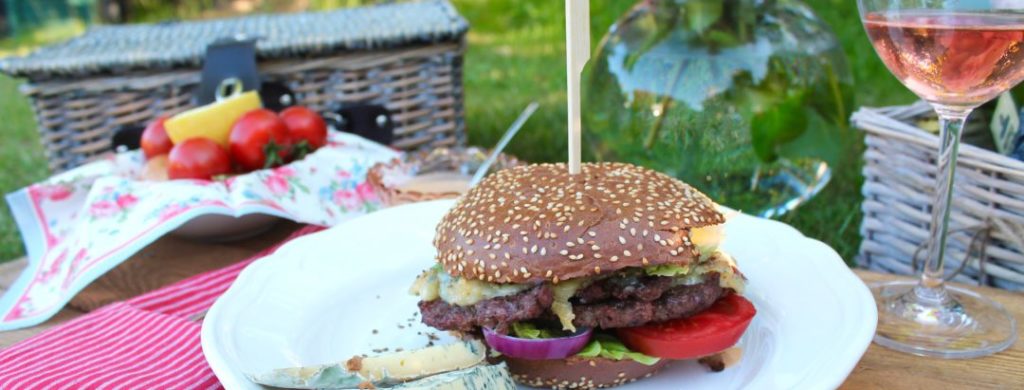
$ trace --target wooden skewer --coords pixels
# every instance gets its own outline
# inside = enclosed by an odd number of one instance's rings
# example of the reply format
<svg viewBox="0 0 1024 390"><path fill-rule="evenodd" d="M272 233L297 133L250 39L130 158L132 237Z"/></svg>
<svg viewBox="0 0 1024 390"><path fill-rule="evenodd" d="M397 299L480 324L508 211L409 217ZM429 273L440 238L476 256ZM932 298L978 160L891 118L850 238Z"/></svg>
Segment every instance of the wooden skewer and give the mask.
<svg viewBox="0 0 1024 390"><path fill-rule="evenodd" d="M568 105L568 163L569 173L574 175L580 173L581 157L581 114L580 91L581 73L590 56L589 9L589 0L566 0L566 43L567 65Z"/></svg>

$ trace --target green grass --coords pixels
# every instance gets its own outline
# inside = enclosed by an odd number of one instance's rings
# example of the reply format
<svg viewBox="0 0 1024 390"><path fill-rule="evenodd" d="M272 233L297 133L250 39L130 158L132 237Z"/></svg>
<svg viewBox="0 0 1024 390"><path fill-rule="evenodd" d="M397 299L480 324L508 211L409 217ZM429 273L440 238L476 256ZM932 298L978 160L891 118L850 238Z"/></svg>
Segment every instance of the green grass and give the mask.
<svg viewBox="0 0 1024 390"><path fill-rule="evenodd" d="M532 161L551 161L565 159L565 76L563 2L550 0L517 1L473 0L452 0L472 25L465 65L466 120L471 144L492 145L530 100L542 105L509 148L510 152ZM859 158L853 156L847 160L859 162L836 168L832 183L819 195L796 211L782 218L811 237L818 238L832 246L849 262L854 258L859 246L861 183ZM856 104L876 106L906 103L915 99L886 70L871 48L859 23L855 2L850 0L814 0L808 2L832 27L844 45L856 83ZM16 93L16 81L0 77L0 133L4 138L0 145L0 192L6 193L45 177L44 164L28 103ZM597 44L609 27L634 2L625 0L596 0L591 2L593 43ZM140 20L155 21L173 17L184 19L208 14L187 2L179 9L169 8L154 0L139 0L144 6L137 15ZM0 55L20 52L74 30L74 26L12 40L0 40ZM0 212L0 260L21 255L20 239L6 211ZM371 2L356 0L313 0L309 3L317 9ZM851 154L859 154L863 148L859 144L849 148ZM267 4L287 3L272 1Z"/></svg>
<svg viewBox="0 0 1024 390"><path fill-rule="evenodd" d="M27 54L37 47L41 45L70 38L83 32L85 28L83 23L76 21L67 21L65 22L57 22L51 23L27 33L4 39L0 39L0 57L12 55L22 55Z"/></svg>
<svg viewBox="0 0 1024 390"><path fill-rule="evenodd" d="M7 77L0 77L0 138L0 163L3 168L0 172L0 193L4 194L46 177L47 171L33 116L27 100L13 97L19 96L17 89L19 83ZM0 213L0 261L21 256L23 249L16 227L7 207L2 207Z"/></svg>
<svg viewBox="0 0 1024 390"><path fill-rule="evenodd" d="M0 168L0 196L46 178L48 171L36 128L36 124L30 104L18 91L21 81L0 75ZM27 34L0 40L0 56L22 55L43 44L69 38L83 32L84 26L76 21L50 24ZM21 239L6 203L0 207L0 263L24 255Z"/></svg>

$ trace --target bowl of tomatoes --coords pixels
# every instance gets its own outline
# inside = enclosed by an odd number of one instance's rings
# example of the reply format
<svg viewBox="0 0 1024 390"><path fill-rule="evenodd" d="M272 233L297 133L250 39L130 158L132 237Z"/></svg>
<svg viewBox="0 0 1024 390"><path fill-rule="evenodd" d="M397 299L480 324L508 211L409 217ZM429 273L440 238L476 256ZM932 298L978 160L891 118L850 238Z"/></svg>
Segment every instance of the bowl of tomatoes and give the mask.
<svg viewBox="0 0 1024 390"><path fill-rule="evenodd" d="M158 181L171 180L193 181L203 185L211 181L227 181L230 177L264 169L276 168L301 159L327 144L329 126L315 110L300 106L289 107L278 113L262 107L257 94L250 92L168 117L161 117L148 124L143 132L140 143L146 162L140 176L144 180ZM170 233L180 237L208 241L220 241L245 238L269 229L279 221L279 217L263 214L252 214L240 216L212 214L194 218Z"/></svg>

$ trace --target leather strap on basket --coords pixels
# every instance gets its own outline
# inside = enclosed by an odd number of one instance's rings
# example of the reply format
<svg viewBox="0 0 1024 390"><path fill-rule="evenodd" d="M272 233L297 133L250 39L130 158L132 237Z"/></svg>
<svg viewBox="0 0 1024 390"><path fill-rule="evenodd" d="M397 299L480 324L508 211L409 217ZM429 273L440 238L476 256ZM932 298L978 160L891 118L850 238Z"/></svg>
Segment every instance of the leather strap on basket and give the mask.
<svg viewBox="0 0 1024 390"><path fill-rule="evenodd" d="M978 285L983 286L988 285L988 274L985 269L988 260L987 251L989 243L994 232L999 232L1000 236L1004 237L1013 248L1019 252L1024 252L1024 226L1004 219L990 217L986 219L984 223L969 227L950 230L947 234L971 233L971 238L963 259L958 267L951 273L944 276L944 281L948 282L964 271L971 259L973 252L977 254L979 272ZM918 245L913 255L911 264L915 273L920 271L919 255L930 241L927 241Z"/></svg>

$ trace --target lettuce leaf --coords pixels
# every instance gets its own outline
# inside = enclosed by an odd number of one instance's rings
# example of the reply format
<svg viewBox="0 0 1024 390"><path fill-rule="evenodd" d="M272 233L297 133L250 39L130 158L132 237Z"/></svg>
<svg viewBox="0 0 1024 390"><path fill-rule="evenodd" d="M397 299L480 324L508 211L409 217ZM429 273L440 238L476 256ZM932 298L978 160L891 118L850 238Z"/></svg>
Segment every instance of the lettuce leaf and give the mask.
<svg viewBox="0 0 1024 390"><path fill-rule="evenodd" d="M602 344L597 340L591 340L582 350L577 353L577 356L592 358L599 356L602 350Z"/></svg>
<svg viewBox="0 0 1024 390"><path fill-rule="evenodd" d="M512 332L516 337L526 339L540 339L564 337L551 330L537 327L533 324L528 322L516 322L511 325Z"/></svg>
<svg viewBox="0 0 1024 390"><path fill-rule="evenodd" d="M619 340L611 335L600 333L596 333L589 343L576 355L578 356L591 358L600 357L615 360L630 359L642 364L650 366L656 364L661 359L637 352L631 351Z"/></svg>
<svg viewBox="0 0 1024 390"><path fill-rule="evenodd" d="M630 359L648 366L655 364L661 359L630 350L619 340L615 336L604 333L595 332L589 343L575 355L590 358L600 357L615 360ZM538 339L564 337L565 335L551 329L539 328L530 322L516 322L511 325L511 333L516 337L526 339Z"/></svg>
<svg viewBox="0 0 1024 390"><path fill-rule="evenodd" d="M658 276L673 277L685 275L689 273L691 269L689 265L663 264L644 268L645 273L650 276Z"/></svg>

